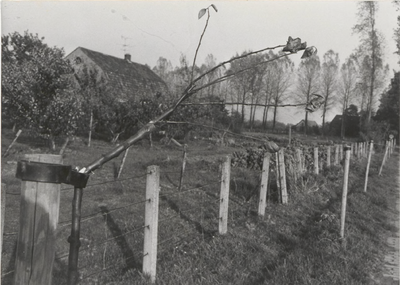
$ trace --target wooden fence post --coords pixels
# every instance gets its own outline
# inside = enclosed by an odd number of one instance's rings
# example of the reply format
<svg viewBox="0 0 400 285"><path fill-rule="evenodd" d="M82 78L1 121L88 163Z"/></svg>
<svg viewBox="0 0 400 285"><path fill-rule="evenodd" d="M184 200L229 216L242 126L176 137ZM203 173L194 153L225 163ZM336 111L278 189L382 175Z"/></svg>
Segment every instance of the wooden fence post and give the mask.
<svg viewBox="0 0 400 285"><path fill-rule="evenodd" d="M343 183L342 199L341 214L341 220L340 237L343 238L344 236L345 217L346 213L347 198L348 186L348 179L350 160L350 152L351 152L350 148L346 147L345 150L344 174Z"/></svg>
<svg viewBox="0 0 400 285"><path fill-rule="evenodd" d="M179 193L181 191L183 183L183 180L185 169L187 157L187 144L184 144L183 148L182 163L180 175L180 177L178 189Z"/></svg>
<svg viewBox="0 0 400 285"><path fill-rule="evenodd" d="M386 144L384 156L382 162L378 175L380 176L384 165L386 161L388 151L389 145L388 141L386 141Z"/></svg>
<svg viewBox="0 0 400 285"><path fill-rule="evenodd" d="M6 195L6 185L5 183L1 183L1 225L0 242L0 249L2 249L2 245L4 229L5 210ZM1 253L0 255L0 265L1 263Z"/></svg>
<svg viewBox="0 0 400 285"><path fill-rule="evenodd" d="M229 193L230 183L231 161L231 157L229 156L228 155L222 165L221 185L220 196L219 220L219 234L226 234L228 229L227 225L228 219L228 215Z"/></svg>
<svg viewBox="0 0 400 285"><path fill-rule="evenodd" d="M314 172L315 174L319 174L319 169L318 154L318 147L315 147L314 150Z"/></svg>
<svg viewBox="0 0 400 285"><path fill-rule="evenodd" d="M291 129L291 125L289 125L289 143L288 143L290 146L291 142L291 135L292 137L291 133L292 135Z"/></svg>
<svg viewBox="0 0 400 285"><path fill-rule="evenodd" d="M145 216L144 244L143 255L143 274L150 276L151 283L154 283L156 279L157 249L158 231L158 221L159 199L159 193L160 189L159 182L160 175L159 166L152 165L147 168L146 193Z"/></svg>
<svg viewBox="0 0 400 285"><path fill-rule="evenodd" d="M343 160L344 158L344 149L343 151L344 146L345 145L341 144L339 149L340 153L340 160Z"/></svg>
<svg viewBox="0 0 400 285"><path fill-rule="evenodd" d="M296 149L296 159L298 164L297 166L300 173L303 173L303 169L302 158L301 151L300 149Z"/></svg>
<svg viewBox="0 0 400 285"><path fill-rule="evenodd" d="M279 177L281 197L282 204L287 204L288 202L288 197L286 185L286 175L284 159L284 153L283 149L280 149L278 152L278 157Z"/></svg>
<svg viewBox="0 0 400 285"><path fill-rule="evenodd" d="M52 278L52 272L55 254L56 228L58 223L60 198L60 184L38 182L21 180L21 196L19 226L15 266L15 275L14 284L19 284L23 285L30 284L39 284L37 285L51 284ZM58 155L42 154L33 154L31 155L25 155L23 159L28 161L58 164L62 164L62 156Z"/></svg>
<svg viewBox="0 0 400 285"><path fill-rule="evenodd" d="M262 172L261 181L260 195L259 200L258 215L263 216L265 215L266 201L267 197L268 185L269 172L270 160L271 155L270 153L266 153L263 160Z"/></svg>
<svg viewBox="0 0 400 285"><path fill-rule="evenodd" d="M373 148L373 140L371 140L368 154L368 159L367 164L365 177L364 192L367 192L367 186L368 180L369 170L371 159Z"/></svg>
<svg viewBox="0 0 400 285"><path fill-rule="evenodd" d="M335 160L334 164L337 165L339 164L339 145L336 145L335 148Z"/></svg>
<svg viewBox="0 0 400 285"><path fill-rule="evenodd" d="M327 148L327 167L330 167L331 165L331 148L329 145Z"/></svg>

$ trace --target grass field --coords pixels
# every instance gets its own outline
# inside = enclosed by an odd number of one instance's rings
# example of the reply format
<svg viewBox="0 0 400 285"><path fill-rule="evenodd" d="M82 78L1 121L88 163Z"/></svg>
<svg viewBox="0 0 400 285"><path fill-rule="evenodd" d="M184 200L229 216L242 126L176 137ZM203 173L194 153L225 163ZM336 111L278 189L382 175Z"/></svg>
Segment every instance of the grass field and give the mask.
<svg viewBox="0 0 400 285"><path fill-rule="evenodd" d="M257 216L260 171L240 168L232 168L229 211L228 234L218 236L218 204L220 181L220 163L225 155L243 149L239 147L220 147L208 141L188 142L188 157L182 193L177 192L180 174L182 150L175 146L167 146L156 143L152 149L147 143L132 146L120 179L114 182L114 173L121 157L105 165L91 176L88 187L84 191L82 213L81 251L79 257L81 284L147 284L148 280L141 273L143 250L144 201L146 166L159 164L161 172L160 212L159 219L159 249L157 265L157 284L378 284L382 277L384 252L388 249L385 240L394 229L388 217L393 214L392 207L397 193L392 189L398 174L398 153L391 157L380 178L377 171L382 158L381 152L374 155L370 173L370 185L367 193L362 192L366 159L353 159L351 164L345 239L339 239L339 228L343 169L339 166L323 170L319 176L307 174L289 188L289 202L286 206L276 203L274 197L270 195L264 219ZM20 182L15 176L16 163L24 154L49 152L44 142L22 136L11 150L10 155L2 159L2 182L7 184L5 227L2 256L2 284L12 284L19 211L19 197ZM66 284L68 242L71 217L71 205L73 190L66 184L62 188L59 226L53 284ZM89 149L81 140L69 143L63 163L83 167L113 147L107 143L95 140ZM13 134L8 130L2 130L2 147L3 151L13 139ZM279 144L284 144L286 139L275 135L274 140Z"/></svg>

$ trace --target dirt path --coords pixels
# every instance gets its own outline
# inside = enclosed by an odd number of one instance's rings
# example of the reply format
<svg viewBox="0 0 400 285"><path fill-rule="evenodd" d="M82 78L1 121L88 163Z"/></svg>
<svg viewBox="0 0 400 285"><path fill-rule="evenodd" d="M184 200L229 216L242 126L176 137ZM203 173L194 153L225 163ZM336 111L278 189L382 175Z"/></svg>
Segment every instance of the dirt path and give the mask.
<svg viewBox="0 0 400 285"><path fill-rule="evenodd" d="M384 274L384 278L380 284L387 285L396 285L400 284L399 280L400 276L399 249L400 250L399 244L400 238L400 182L400 178L397 174L397 181L394 182L397 194L396 196L395 213L392 218L393 225L396 227L397 231L392 234L393 235L386 240L391 249L385 256L385 265L386 271ZM399 153L393 153L386 165L386 167L394 167L386 171L394 172L393 169L396 169L395 163L399 163ZM393 173L393 177L395 177L397 173Z"/></svg>

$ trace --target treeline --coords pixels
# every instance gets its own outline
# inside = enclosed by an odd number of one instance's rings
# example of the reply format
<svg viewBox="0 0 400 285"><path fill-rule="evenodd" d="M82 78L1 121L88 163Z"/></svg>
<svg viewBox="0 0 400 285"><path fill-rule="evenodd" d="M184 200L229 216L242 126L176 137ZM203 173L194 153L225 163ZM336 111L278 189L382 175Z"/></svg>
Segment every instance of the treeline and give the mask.
<svg viewBox="0 0 400 285"><path fill-rule="evenodd" d="M391 133L398 134L398 72L394 77L389 87L385 86L389 66L384 65L383 38L373 24L378 2L359 2L358 24L352 30L360 36L360 46L342 62L337 52L330 50L321 55L315 55L304 58L297 67L285 52L269 50L263 53L247 51L233 56L226 64L220 65L212 54L208 55L202 65L191 64L182 54L179 66L173 67L168 59L160 57L153 71L163 79L169 90L168 94L157 94L145 100L120 100L112 87L93 70L86 70L81 77L75 76L72 67L64 58L64 50L47 46L39 36L26 32L22 35L16 32L2 37L2 122L8 122L15 127L30 129L32 133L49 139L54 149L56 138L74 135L88 135L89 143L92 135L115 142L134 134L136 130L170 107L191 83L194 78L200 78L192 88L198 88L197 94L186 101L159 127L170 137L185 137L193 130L209 135L212 131L204 131L204 126L239 132L244 127L251 129L261 128L275 131L279 126L277 119L279 108L289 105L297 105L304 114L304 132L308 133L308 113L304 107L314 100L315 94L323 96L324 101L318 112L322 113L322 135L328 132L326 116L335 106L343 117L340 134L344 137L346 128L345 117L359 117L359 134L366 139ZM289 38L288 45L302 40ZM375 117L379 98L382 102Z"/></svg>

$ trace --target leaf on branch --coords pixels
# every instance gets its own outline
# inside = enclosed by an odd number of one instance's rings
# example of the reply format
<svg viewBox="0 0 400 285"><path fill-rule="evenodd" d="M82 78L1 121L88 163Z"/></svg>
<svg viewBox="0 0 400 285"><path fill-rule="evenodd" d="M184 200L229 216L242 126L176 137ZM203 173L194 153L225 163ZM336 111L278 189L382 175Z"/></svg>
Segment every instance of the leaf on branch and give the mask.
<svg viewBox="0 0 400 285"><path fill-rule="evenodd" d="M317 53L317 48L313 46L306 48L301 58L302 59L310 57L315 54Z"/></svg>
<svg viewBox="0 0 400 285"><path fill-rule="evenodd" d="M284 52L288 52L295 53L299 50L303 50L306 48L307 44L306 42L301 43L301 39L299 38L297 38L293 39L290 35L289 37L286 45L283 49Z"/></svg>
<svg viewBox="0 0 400 285"><path fill-rule="evenodd" d="M200 10L198 14L198 19L200 19L203 15L204 17L205 12L206 14L206 9L204 8Z"/></svg>
<svg viewBox="0 0 400 285"><path fill-rule="evenodd" d="M218 11L215 5L213 4L210 5L214 8L214 9L217 13Z"/></svg>
<svg viewBox="0 0 400 285"><path fill-rule="evenodd" d="M313 112L319 109L322 104L324 103L325 99L323 96L315 93L313 93L312 96L313 96L309 102L307 103L306 108L305 108L307 112Z"/></svg>

